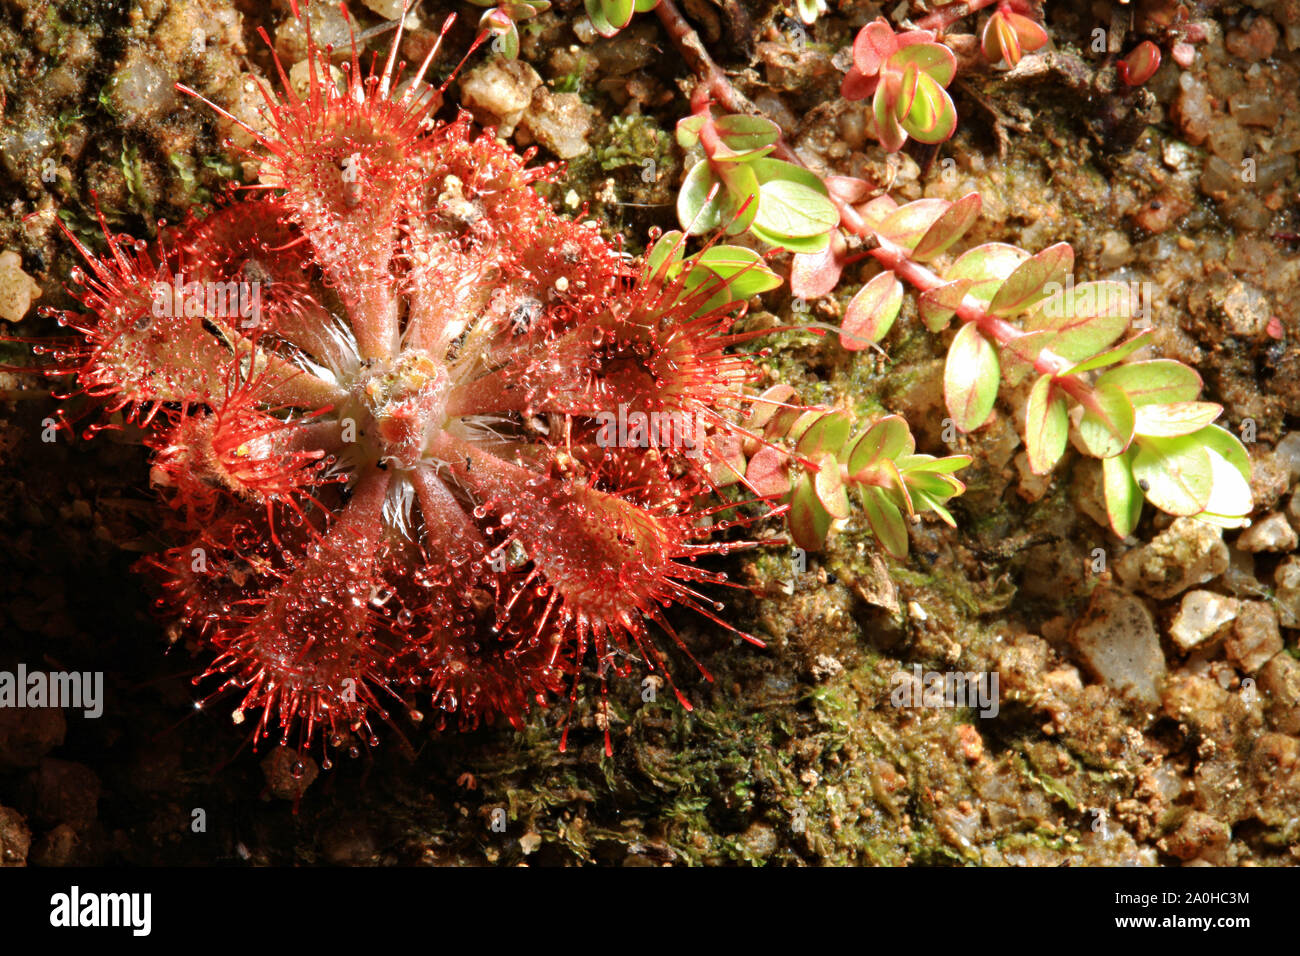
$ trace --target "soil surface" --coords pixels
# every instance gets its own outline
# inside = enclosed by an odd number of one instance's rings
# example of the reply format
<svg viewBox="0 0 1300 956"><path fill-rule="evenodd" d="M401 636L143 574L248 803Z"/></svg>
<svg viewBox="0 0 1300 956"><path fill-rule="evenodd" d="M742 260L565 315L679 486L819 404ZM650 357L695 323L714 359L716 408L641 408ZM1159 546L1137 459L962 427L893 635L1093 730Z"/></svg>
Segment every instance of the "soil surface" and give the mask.
<svg viewBox="0 0 1300 956"><path fill-rule="evenodd" d="M887 182L898 201L981 191L985 212L969 241L1074 245L1078 278L1149 282L1153 352L1192 364L1253 456L1257 510L1252 528L1228 532L1146 511L1135 536L1121 542L1106 528L1097 462L1070 451L1050 477L1031 475L1018 433L1028 386L1004 389L995 421L964 438L945 428L940 374L948 338L927 332L909 303L878 357L805 332L773 334L765 372L812 402L907 417L924 452L974 455L954 530L934 521L914 528L908 561L885 558L858 513L803 565L786 547L738 555L719 565L751 591L727 596L726 618L767 642L760 651L699 617L674 619L713 683L679 658L673 671L695 711L632 681L610 689L614 756L607 759L590 700L580 700L567 752L557 749L563 706L536 712L524 731L488 727L467 735L409 723L382 729L382 742L320 771L313 756L251 746L220 704L196 711L191 650L160 621L132 564L159 545L146 451L129 429L74 441L45 427L61 403L38 376L0 372L0 669L103 671L104 715L0 708L0 865L260 863L264 864L1296 864L1300 858L1300 500L1300 306L1300 2L1047 4L1051 46L1006 72L983 64L972 36L953 92L962 123L950 143L887 155L865 136L863 105L839 98L847 44L866 21L907 12L908 3L837 2L810 27L774 4L688 0L682 8L727 72L817 171ZM93 244L96 202L113 228L144 238L257 171L238 150L241 136L172 86L181 81L240 117L256 117L255 77L275 75L260 26L288 65L303 58L304 38L283 4L222 0L0 0L0 332L27 338L61 333L40 307L64 308L76 253L55 222ZM447 94L545 161L568 162L548 198L640 252L652 227L671 229L684 159L672 136L694 82L652 12L609 41L596 37L574 0L563 0L524 28L520 63L508 67L477 52ZM935 671L998 675L998 711L893 705L898 676ZM402 54L418 62L453 6L460 18L435 66L446 77L470 43L481 8L425 0ZM1124 86L1114 65L1143 38L1160 45L1165 63L1143 87ZM798 324L802 305L780 290L756 302L748 323ZM833 296L808 304L814 317L834 323L866 276L851 269ZM351 0L358 32L382 24L399 3ZM347 48L348 25L332 8L317 13L317 39ZM30 365L30 346L2 342L0 362ZM972 34L983 18L967 17L952 32ZM391 33L362 41L383 52Z"/></svg>

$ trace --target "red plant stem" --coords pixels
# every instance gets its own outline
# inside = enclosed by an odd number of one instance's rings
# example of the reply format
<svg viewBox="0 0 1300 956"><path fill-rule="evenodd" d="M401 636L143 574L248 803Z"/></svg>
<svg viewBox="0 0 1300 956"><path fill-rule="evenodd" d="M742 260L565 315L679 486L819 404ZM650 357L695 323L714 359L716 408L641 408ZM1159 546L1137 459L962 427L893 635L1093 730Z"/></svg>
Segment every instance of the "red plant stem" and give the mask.
<svg viewBox="0 0 1300 956"><path fill-rule="evenodd" d="M692 113L708 117L714 101L730 112L761 115L761 111L737 90L707 52L697 34L671 0L661 0L655 9L670 38L700 79L691 97ZM879 245L868 253L922 292L944 285L946 281L923 265L911 259L903 249L879 237L853 206L832 194L830 198L839 212L842 226L860 237L879 241ZM975 322L982 333L1003 348L1021 354L1014 345L1028 335L1004 319L986 313L978 301L968 295L955 313L963 322ZM1033 361L1035 372L1060 377L1073 363L1047 349L1041 349ZM1077 377L1057 378L1056 384L1074 398L1089 407L1094 404L1089 386ZM776 143L772 155L803 168L808 167L782 137ZM963 16L989 5L997 0L972 0L942 8L929 16L934 17L958 7L966 8ZM701 132L702 146L709 152L709 133L717 134L706 123ZM1013 2L1017 8L1025 5Z"/></svg>

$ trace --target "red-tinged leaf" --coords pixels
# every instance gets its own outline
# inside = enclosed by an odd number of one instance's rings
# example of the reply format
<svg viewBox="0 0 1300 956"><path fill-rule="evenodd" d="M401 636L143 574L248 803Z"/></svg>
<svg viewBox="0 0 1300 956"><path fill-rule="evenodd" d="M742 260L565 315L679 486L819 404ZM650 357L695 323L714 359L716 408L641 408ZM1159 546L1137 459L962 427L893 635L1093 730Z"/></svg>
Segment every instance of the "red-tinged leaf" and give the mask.
<svg viewBox="0 0 1300 956"><path fill-rule="evenodd" d="M713 436L710 443L712 453L709 457L710 478L717 487L726 487L739 481L746 470L746 460L741 447L741 439L739 435L723 434Z"/></svg>
<svg viewBox="0 0 1300 956"><path fill-rule="evenodd" d="M1025 312L1051 294L1044 289L1051 282L1062 288L1073 267L1074 253L1068 243L1061 242L1048 247L1019 265L1007 278L990 302L989 311L997 315L1010 316Z"/></svg>
<svg viewBox="0 0 1300 956"><path fill-rule="evenodd" d="M915 63L910 63L903 69L900 80L899 93L893 107L896 119L901 123L905 120L912 107L917 95L921 72Z"/></svg>
<svg viewBox="0 0 1300 956"><path fill-rule="evenodd" d="M778 384L771 387L762 392L750 406L750 415L742 422L747 429L755 431L766 425L785 403L789 403L797 394L794 388L785 384Z"/></svg>
<svg viewBox="0 0 1300 956"><path fill-rule="evenodd" d="M830 410L823 408L814 408L800 412L789 427L784 437L797 443L811 427L828 414L830 414Z"/></svg>
<svg viewBox="0 0 1300 956"><path fill-rule="evenodd" d="M1222 412L1222 406L1205 402L1178 402L1166 404L1144 404L1136 407L1135 433L1142 436L1163 437L1173 437L1197 432L1217 419Z"/></svg>
<svg viewBox="0 0 1300 956"><path fill-rule="evenodd" d="M848 306L842 323L841 342L845 349L856 351L878 342L885 336L898 316L903 299L903 286L891 270L876 275L854 295Z"/></svg>
<svg viewBox="0 0 1300 956"><path fill-rule="evenodd" d="M778 498L787 493L791 487L789 472L791 458L771 446L763 446L750 458L745 476L748 483L757 494L766 498Z"/></svg>
<svg viewBox="0 0 1300 956"><path fill-rule="evenodd" d="M873 533L884 549L892 556L900 560L906 557L909 543L906 521L898 507L883 489L869 486L862 489L861 499L865 515Z"/></svg>
<svg viewBox="0 0 1300 956"><path fill-rule="evenodd" d="M1221 456L1240 473L1244 480L1249 484L1252 479L1252 468L1249 456L1244 446L1236 436L1220 426L1210 425L1196 436L1207 449L1215 452Z"/></svg>
<svg viewBox="0 0 1300 956"><path fill-rule="evenodd" d="M828 294L835 288L841 277L844 266L843 257L846 252L846 244L842 234L835 232L827 248L819 253L798 254L793 257L790 281L791 291L797 298L812 299Z"/></svg>
<svg viewBox="0 0 1300 956"><path fill-rule="evenodd" d="M930 42L916 42L903 45L889 58L887 69L903 72L910 64L915 64L919 70L941 88L950 85L956 73L956 58L950 49L942 44Z"/></svg>
<svg viewBox="0 0 1300 956"><path fill-rule="evenodd" d="M826 176L824 182L830 195L840 201L853 205L864 202L871 196L873 189L871 184L860 178L844 176Z"/></svg>
<svg viewBox="0 0 1300 956"><path fill-rule="evenodd" d="M921 262L926 262L944 253L964 235L974 223L980 214L982 201L978 192L970 192L951 204L929 228L912 249L912 258Z"/></svg>
<svg viewBox="0 0 1300 956"><path fill-rule="evenodd" d="M1137 450L1133 460L1133 476L1152 503L1166 513L1177 516L1192 516L1204 510L1213 490L1213 466L1205 446L1193 435L1170 438L1143 438L1136 442Z"/></svg>
<svg viewBox="0 0 1300 956"><path fill-rule="evenodd" d="M1084 451L1090 456L1104 459L1114 457L1127 449L1133 439L1135 415L1133 406L1123 391L1111 385L1099 384L1090 393L1077 427L1078 437Z"/></svg>
<svg viewBox="0 0 1300 956"><path fill-rule="evenodd" d="M990 63L995 64L1005 61L1010 67L1016 66L1021 58L1021 49L1018 36L1015 30L1001 11L995 11L986 23L981 35L981 48L985 57Z"/></svg>
<svg viewBox="0 0 1300 956"><path fill-rule="evenodd" d="M791 493L790 509L788 514L787 523L796 545L807 551L819 551L824 544L833 520L818 499L810 476L804 475L795 483Z"/></svg>
<svg viewBox="0 0 1300 956"><path fill-rule="evenodd" d="M919 142L932 145L944 142L950 138L955 131L958 119L955 106L947 92L927 74L921 73L918 79L916 96L902 123L903 129Z"/></svg>
<svg viewBox="0 0 1300 956"><path fill-rule="evenodd" d="M886 152L896 152L906 143L907 135L894 113L893 106L899 94L899 80L897 74L886 74L877 88L873 97L874 134Z"/></svg>
<svg viewBox="0 0 1300 956"><path fill-rule="evenodd" d="M1112 529L1117 536L1125 538L1132 534L1139 520L1143 503L1143 495L1131 472L1133 451L1103 460L1103 486L1108 517Z"/></svg>
<svg viewBox="0 0 1300 956"><path fill-rule="evenodd" d="M790 432L794 425L806 412L801 406L778 408L767 423L763 435L770 440L788 437Z"/></svg>
<svg viewBox="0 0 1300 956"><path fill-rule="evenodd" d="M1003 381L1012 386L1018 385L1030 372L1036 371L1034 365L1043 349L1048 348L1052 345L1053 333L1042 331L1024 333L1002 348L1000 352Z"/></svg>
<svg viewBox="0 0 1300 956"><path fill-rule="evenodd" d="M1121 336L1129 324L1136 308L1130 287L1121 282L1087 282L1055 289L1050 283L1046 288L1051 294L1025 319L1024 327L1027 331L1050 330L1054 333L1050 345L1053 351L1070 361L1076 362L1099 353Z"/></svg>
<svg viewBox="0 0 1300 956"><path fill-rule="evenodd" d="M839 464L834 454L826 454L814 459L819 469L813 478L813 484L818 500L832 518L848 518L850 513L849 504Z"/></svg>
<svg viewBox="0 0 1300 956"><path fill-rule="evenodd" d="M879 77L875 75L868 76L860 71L855 67L851 67L845 75L841 83L840 93L843 98L850 101L857 101L865 99L873 95L879 83Z"/></svg>
<svg viewBox="0 0 1300 956"><path fill-rule="evenodd" d="M1166 358L1128 364L1110 369L1098 378L1097 385L1107 384L1116 386L1126 393L1133 405L1158 404L1194 401L1199 396L1202 385L1201 377L1191 368L1176 361Z"/></svg>
<svg viewBox="0 0 1300 956"><path fill-rule="evenodd" d="M1161 64L1161 53L1159 47L1150 40L1142 42L1119 63L1118 70L1121 78L1127 85L1136 86L1143 84L1155 74Z"/></svg>
<svg viewBox="0 0 1300 956"><path fill-rule="evenodd" d="M796 445L796 454L810 458L815 458L827 454L837 455L847 442L852 424L848 415L842 412L834 411L823 415L808 428L800 437Z"/></svg>
<svg viewBox="0 0 1300 956"><path fill-rule="evenodd" d="M855 39L853 46L853 64L860 72L869 76L878 73L884 61L897 50L898 46L894 31L887 21L881 17L861 29Z"/></svg>
<svg viewBox="0 0 1300 956"><path fill-rule="evenodd" d="M966 295L975 284L973 279L957 279L923 293L918 299L918 308L923 321L932 332L942 331L956 313Z"/></svg>
<svg viewBox="0 0 1300 956"><path fill-rule="evenodd" d="M994 346L981 335L975 324L969 323L960 328L950 347L945 365L944 388L946 406L957 427L963 432L971 432L983 425L991 413L997 396L1000 374L998 359Z"/></svg>
<svg viewBox="0 0 1300 956"><path fill-rule="evenodd" d="M915 448L915 443L905 420L899 416L887 416L874 423L851 447L846 463L851 480L861 481L867 471L883 460L897 460L911 454Z"/></svg>
<svg viewBox="0 0 1300 956"><path fill-rule="evenodd" d="M973 283L967 292L986 306L1003 283L1022 263L1030 258L1029 253L1017 247L1002 243L986 243L968 250L959 257L948 270L945 276L949 281L960 279L971 279Z"/></svg>
<svg viewBox="0 0 1300 956"><path fill-rule="evenodd" d="M738 156L749 156L772 147L781 136L780 128L772 121L759 117L740 114L732 114L717 119L714 123L716 129L725 146Z"/></svg>
<svg viewBox="0 0 1300 956"><path fill-rule="evenodd" d="M913 250L950 208L952 204L943 199L929 198L914 201L900 207L891 213L875 230L878 235L907 250Z"/></svg>
<svg viewBox="0 0 1300 956"><path fill-rule="evenodd" d="M855 209L871 229L876 230L898 207L898 203L885 193L863 204L855 205Z"/></svg>
<svg viewBox="0 0 1300 956"><path fill-rule="evenodd" d="M1154 335L1154 330L1147 330L1118 346L1075 365L1058 376L1074 376L1100 368L1119 363L1135 352L1149 344Z"/></svg>
<svg viewBox="0 0 1300 956"><path fill-rule="evenodd" d="M1022 52L1033 52L1044 46L1048 41L1049 37L1044 27L1035 21L1019 14L1013 12L1008 14L1007 19L1015 33Z"/></svg>
<svg viewBox="0 0 1300 956"><path fill-rule="evenodd" d="M1028 459L1033 473L1040 475L1050 472L1062 455L1067 444L1069 425L1066 403L1063 397L1054 393L1052 377L1045 374L1037 380L1031 390L1027 404L1025 435Z"/></svg>

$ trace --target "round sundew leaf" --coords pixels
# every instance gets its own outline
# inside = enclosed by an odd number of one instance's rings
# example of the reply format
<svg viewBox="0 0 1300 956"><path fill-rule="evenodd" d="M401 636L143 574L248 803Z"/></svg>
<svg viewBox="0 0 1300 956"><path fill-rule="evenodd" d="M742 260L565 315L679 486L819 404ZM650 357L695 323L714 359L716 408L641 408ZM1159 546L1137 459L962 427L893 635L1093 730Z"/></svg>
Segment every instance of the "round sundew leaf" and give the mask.
<svg viewBox="0 0 1300 956"><path fill-rule="evenodd" d="M861 481L867 471L883 460L898 460L911 454L916 445L906 422L901 416L891 415L878 420L851 445L847 458L848 473L853 481Z"/></svg>
<svg viewBox="0 0 1300 956"><path fill-rule="evenodd" d="M846 249L845 241L838 231L831 235L830 242L825 250L818 253L795 255L792 260L790 283L792 295L806 299L818 298L831 292L839 282L844 266L842 257Z"/></svg>
<svg viewBox="0 0 1300 956"><path fill-rule="evenodd" d="M1166 513L1177 516L1191 516L1205 510L1213 488L1213 466L1205 446L1194 435L1170 438L1142 438L1134 441L1137 449L1133 459L1133 476L1151 503Z"/></svg>
<svg viewBox="0 0 1300 956"><path fill-rule="evenodd" d="M906 522L899 507L892 501L883 489L872 486L862 486L860 498L865 515L873 533L884 549L892 556L898 559L906 558L909 543Z"/></svg>
<svg viewBox="0 0 1300 956"><path fill-rule="evenodd" d="M1046 288L1050 283L1062 288L1073 267L1074 253L1068 243L1061 242L1048 247L1020 264L1007 278L989 303L989 311L995 314L1005 316L1017 315L1027 311L1050 295Z"/></svg>
<svg viewBox="0 0 1300 956"><path fill-rule="evenodd" d="M1102 374L1097 381L1097 385L1107 384L1116 386L1125 392L1134 406L1194 401L1200 393L1202 382L1200 376L1191 368L1176 361L1167 359L1157 359L1148 361L1132 363L1113 368Z"/></svg>
<svg viewBox="0 0 1300 956"><path fill-rule="evenodd" d="M1000 370L996 351L993 345L981 335L977 327L972 322L960 328L949 349L945 365L944 388L946 406L957 427L966 434L978 428L988 419L996 399L1000 377Z"/></svg>
<svg viewBox="0 0 1300 956"><path fill-rule="evenodd" d="M946 328L965 296L974 285L974 279L958 279L925 292L918 297L918 308L923 321L931 332L938 332Z"/></svg>
<svg viewBox="0 0 1300 956"><path fill-rule="evenodd" d="M1209 425L1195 435L1207 449L1217 453L1236 469L1248 484L1252 478L1252 468L1249 456L1244 446L1238 438L1227 430L1217 425Z"/></svg>
<svg viewBox="0 0 1300 956"><path fill-rule="evenodd" d="M926 262L944 253L964 235L974 223L980 214L982 202L979 192L970 192L951 204L928 229L912 250L912 258L921 262Z"/></svg>
<svg viewBox="0 0 1300 956"><path fill-rule="evenodd" d="M1140 518L1144 497L1132 474L1132 451L1102 460L1103 472L1103 487L1108 518L1112 529L1117 536L1125 538L1132 534Z"/></svg>
<svg viewBox="0 0 1300 956"><path fill-rule="evenodd" d="M935 84L941 88L948 86L956 75L956 57L948 47L942 44L930 42L914 42L901 46L888 60L887 69L902 72L908 65L913 64Z"/></svg>
<svg viewBox="0 0 1300 956"><path fill-rule="evenodd" d="M791 499L787 522L796 545L807 551L819 551L824 544L833 520L818 499L810 476L805 474L796 481L791 492Z"/></svg>
<svg viewBox="0 0 1300 956"><path fill-rule="evenodd" d="M886 335L899 314L903 299L903 286L892 271L886 271L875 276L859 290L848 304L841 326L841 342L844 348L851 351L860 350L880 341Z"/></svg>
<svg viewBox="0 0 1300 956"><path fill-rule="evenodd" d="M1147 404L1136 406L1135 434L1143 436L1158 437L1173 437L1197 432L1217 419L1222 412L1222 406L1205 402L1180 402L1165 404Z"/></svg>
<svg viewBox="0 0 1300 956"><path fill-rule="evenodd" d="M771 446L763 446L750 458L746 474L746 480L756 493L766 498L778 498L791 490L791 484L789 473L790 458Z"/></svg>
<svg viewBox="0 0 1300 956"><path fill-rule="evenodd" d="M957 259L944 275L947 280L968 279L973 281L967 293L987 306L1006 278L1013 273L1020 264L1030 258L1029 253L1017 247L1002 243L986 243L968 250Z"/></svg>
<svg viewBox="0 0 1300 956"><path fill-rule="evenodd" d="M797 394L794 388L785 384L777 384L763 391L750 405L750 413L743 421L744 426L752 431L764 427L780 409L782 404L790 402Z"/></svg>
<svg viewBox="0 0 1300 956"><path fill-rule="evenodd" d="M1120 345L1073 366L1057 377L1074 376L1100 368L1119 363L1141 348L1149 344L1154 334L1153 329L1142 332Z"/></svg>
<svg viewBox="0 0 1300 956"><path fill-rule="evenodd" d="M834 454L819 455L816 460L819 470L813 477L813 486L819 502L831 517L840 519L847 518L850 513L849 504L839 465Z"/></svg>
<svg viewBox="0 0 1300 956"><path fill-rule="evenodd" d="M1092 457L1107 459L1118 455L1129 447L1134 435L1135 409L1125 393L1113 385L1098 384L1091 392L1091 406L1086 406L1077 427L1078 436L1084 451Z"/></svg>
<svg viewBox="0 0 1300 956"><path fill-rule="evenodd" d="M894 244L910 251L915 249L918 244L951 207L951 203L942 199L929 198L917 200L903 205L888 215L874 230L880 236Z"/></svg>
<svg viewBox="0 0 1300 956"><path fill-rule="evenodd" d="M1033 473L1040 475L1050 472L1064 452L1068 437L1069 423L1066 403L1063 397L1054 393L1052 376L1044 375L1037 380L1031 390L1026 409L1025 437L1028 459Z"/></svg>
<svg viewBox="0 0 1300 956"><path fill-rule="evenodd" d="M921 73L918 79L916 96L902 123L903 129L919 142L932 145L947 141L955 131L958 119L955 106L947 92L927 74Z"/></svg>
<svg viewBox="0 0 1300 956"><path fill-rule="evenodd" d="M851 427L851 419L845 413L836 411L823 415L816 421L800 436L795 449L797 454L810 458L815 458L827 454L838 454L848 440Z"/></svg>

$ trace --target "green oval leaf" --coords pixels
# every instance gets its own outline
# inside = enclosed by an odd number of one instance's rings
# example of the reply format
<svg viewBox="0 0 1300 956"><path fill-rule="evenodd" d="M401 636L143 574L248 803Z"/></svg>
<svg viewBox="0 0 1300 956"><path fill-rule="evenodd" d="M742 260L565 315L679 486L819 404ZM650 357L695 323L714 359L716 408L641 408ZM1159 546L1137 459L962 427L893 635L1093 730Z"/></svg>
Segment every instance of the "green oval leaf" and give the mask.
<svg viewBox="0 0 1300 956"><path fill-rule="evenodd" d="M1089 401L1083 405L1084 412L1077 429L1080 442L1087 454L1093 457L1107 459L1118 455L1129 447L1134 435L1135 411L1126 394L1115 386L1099 384L1091 391Z"/></svg>
<svg viewBox="0 0 1300 956"><path fill-rule="evenodd" d="M815 458L827 454L838 454L847 442L852 424L848 414L838 411L823 414L800 436L795 449L797 454L810 458Z"/></svg>
<svg viewBox="0 0 1300 956"><path fill-rule="evenodd" d="M1107 384L1116 386L1125 392L1134 406L1194 401L1200 393L1202 382L1200 377L1192 368L1167 358L1128 364L1110 369L1098 378L1097 385Z"/></svg>
<svg viewBox="0 0 1300 956"><path fill-rule="evenodd" d="M1102 460L1103 474L1103 487L1108 518L1112 529L1117 536L1125 538L1132 534L1139 520L1143 503L1143 493L1132 476L1131 468L1133 454L1132 451Z"/></svg>
<svg viewBox="0 0 1300 956"><path fill-rule="evenodd" d="M1017 247L1002 243L986 243L975 247L962 254L952 265L944 277L951 282L957 279L969 279L973 281L968 293L980 301L986 307L1005 280L1010 275L1025 261L1030 258L1029 253Z"/></svg>
<svg viewBox="0 0 1300 956"><path fill-rule="evenodd" d="M886 271L875 276L858 291L848 305L842 324L841 341L845 349L856 351L878 342L886 335L899 314L903 299L903 286L892 271Z"/></svg>
<svg viewBox="0 0 1300 956"><path fill-rule="evenodd" d="M819 551L824 544L833 520L818 499L810 477L805 474L794 484L787 521L796 545L807 551Z"/></svg>
<svg viewBox="0 0 1300 956"><path fill-rule="evenodd" d="M851 447L847 461L848 470L851 480L861 481L880 460L897 460L911 454L916 445L907 424L901 416L894 415L880 419L861 435Z"/></svg>
<svg viewBox="0 0 1300 956"><path fill-rule="evenodd" d="M957 427L964 432L970 432L981 426L991 414L998 391L1000 372L997 354L992 344L980 334L976 326L972 322L960 328L950 347L945 364L944 389L946 406Z"/></svg>
<svg viewBox="0 0 1300 956"><path fill-rule="evenodd" d="M871 486L863 486L860 497L865 515L873 533L884 549L895 558L902 559L906 557L909 543L906 522L899 508L882 488Z"/></svg>
<svg viewBox="0 0 1300 956"><path fill-rule="evenodd" d="M989 303L989 311L995 314L1005 316L1017 315L1030 309L1049 295L1045 289L1049 282L1063 287L1073 267L1074 253L1068 243L1061 242L1047 248L1023 262L1010 274Z"/></svg>
<svg viewBox="0 0 1300 956"><path fill-rule="evenodd" d="M1136 407L1135 433L1142 436L1169 437L1189 434L1199 431L1217 419L1222 412L1222 406L1205 402L1178 402L1165 404L1144 404Z"/></svg>
<svg viewBox="0 0 1300 956"><path fill-rule="evenodd" d="M1068 436L1069 424L1066 403L1062 396L1053 394L1053 381L1051 375L1044 375L1037 380L1032 388L1027 402L1025 436L1028 459L1033 473L1041 475L1050 472L1064 452Z"/></svg>
<svg viewBox="0 0 1300 956"><path fill-rule="evenodd" d="M1137 451L1133 460L1133 476L1152 504L1169 514L1179 516L1193 516L1205 510L1214 485L1213 465L1205 447L1195 436L1180 436L1172 438L1142 438L1135 440Z"/></svg>
<svg viewBox="0 0 1300 956"><path fill-rule="evenodd" d="M968 231L980 214L982 202L979 192L970 192L951 204L928 229L913 249L912 258L921 262L926 262L944 253Z"/></svg>
<svg viewBox="0 0 1300 956"><path fill-rule="evenodd" d="M946 328L967 294L975 283L973 279L957 279L938 287L926 291L918 297L918 308L925 325L933 332L938 332Z"/></svg>

